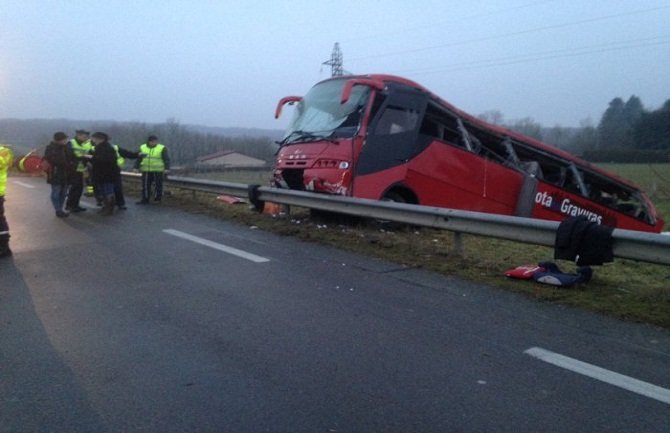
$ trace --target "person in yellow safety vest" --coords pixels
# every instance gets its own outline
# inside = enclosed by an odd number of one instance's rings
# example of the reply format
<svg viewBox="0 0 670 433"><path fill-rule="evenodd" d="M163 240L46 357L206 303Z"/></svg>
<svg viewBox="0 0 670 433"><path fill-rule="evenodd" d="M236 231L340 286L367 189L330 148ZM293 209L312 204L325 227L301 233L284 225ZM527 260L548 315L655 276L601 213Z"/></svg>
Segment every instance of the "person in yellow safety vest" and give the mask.
<svg viewBox="0 0 670 433"><path fill-rule="evenodd" d="M13 162L13 152L7 145L0 145L0 258L11 256L12 253L9 247L9 240L10 236L9 231L9 227L5 215L4 207L7 178L7 173Z"/></svg>
<svg viewBox="0 0 670 433"><path fill-rule="evenodd" d="M84 194L85 195L89 197L93 196L94 194L94 188L92 184L91 183L87 183Z"/></svg>
<svg viewBox="0 0 670 433"><path fill-rule="evenodd" d="M139 150L140 157L134 167L139 169L142 175L142 199L136 204L148 204L149 200L152 195L152 184L155 184L154 201L160 203L162 199L164 174L169 173L170 165L170 161L167 148L162 144L158 142L157 136L151 135L144 144L140 145Z"/></svg>
<svg viewBox="0 0 670 433"><path fill-rule="evenodd" d="M75 174L70 181L68 196L66 204L66 210L75 213L87 210L79 204L84 188L84 173L86 170L86 157L90 152L93 147L89 139L90 132L84 130L77 130L74 137L69 144L78 161Z"/></svg>
<svg viewBox="0 0 670 433"><path fill-rule="evenodd" d="M125 149L115 144L112 145L116 153L116 160L119 173L115 180L114 185L115 203L119 210L125 210L127 209L123 192L123 185L122 178L120 174L125 165L125 158L134 159L138 159L140 156L139 152L133 152Z"/></svg>

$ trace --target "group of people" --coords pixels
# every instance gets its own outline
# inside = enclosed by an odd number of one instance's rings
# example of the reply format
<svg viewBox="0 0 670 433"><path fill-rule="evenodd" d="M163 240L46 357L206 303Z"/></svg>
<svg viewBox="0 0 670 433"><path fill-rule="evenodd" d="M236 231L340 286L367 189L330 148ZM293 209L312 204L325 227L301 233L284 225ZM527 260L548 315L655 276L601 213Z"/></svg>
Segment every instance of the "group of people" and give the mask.
<svg viewBox="0 0 670 433"><path fill-rule="evenodd" d="M64 132L56 132L44 153L43 159L46 163L47 182L51 185L51 201L57 217L67 217L70 212L81 212L87 210L80 203L85 183L85 173L89 176L94 188L94 192L102 207L100 213L111 215L116 207L126 209L122 186L121 170L125 163L125 158L136 159L135 168L142 173L142 198L137 204L149 204L151 196L157 202L162 201L164 176L170 169L170 161L167 148L158 142L158 138L154 135L149 136L145 143L141 144L137 152L130 151L110 143L110 138L106 133L98 132L91 134L85 130L76 130L75 137L70 140ZM12 252L9 246L10 233L6 218L4 205L8 171L13 162L13 153L10 147L0 144L0 258L11 256Z"/></svg>
<svg viewBox="0 0 670 433"><path fill-rule="evenodd" d="M105 132L96 132L92 134L85 130L76 130L74 138L70 139L64 132L56 132L44 153L44 159L47 163L47 181L51 186L51 201L57 217L63 218L72 213L82 212L86 210L80 203L87 175L99 205L101 205L100 213L107 215L113 214L115 208L126 210L126 206L122 185L121 171L127 158L136 160L135 167L142 173L142 198L137 204L148 204L151 195L157 203L162 200L164 175L170 169L170 160L166 146L158 142L158 138L154 135L149 136L136 152L125 149L110 142L110 138Z"/></svg>

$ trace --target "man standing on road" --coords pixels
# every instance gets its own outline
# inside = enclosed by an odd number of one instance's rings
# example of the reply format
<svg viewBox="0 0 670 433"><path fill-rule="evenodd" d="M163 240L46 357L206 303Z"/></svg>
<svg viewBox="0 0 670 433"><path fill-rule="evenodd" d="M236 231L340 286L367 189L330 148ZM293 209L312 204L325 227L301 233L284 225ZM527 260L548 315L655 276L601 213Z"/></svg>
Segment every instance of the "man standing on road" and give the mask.
<svg viewBox="0 0 670 433"><path fill-rule="evenodd" d="M164 174L169 173L170 165L170 161L167 149L163 144L158 143L158 139L154 134L148 137L147 142L141 145L139 149L140 157L135 166L141 171L142 177L142 199L136 204L148 204L152 191L152 184L155 183L155 190L154 201L161 203L163 192L163 182Z"/></svg>
<svg viewBox="0 0 670 433"><path fill-rule="evenodd" d="M118 174L114 183L115 203L119 210L126 210L127 208L125 203L125 199L123 191L123 181L120 173L125 165L125 158L134 159L138 159L140 156L139 152L133 152L125 149L115 144L111 145L115 150L117 158Z"/></svg>
<svg viewBox="0 0 670 433"><path fill-rule="evenodd" d="M48 162L49 166L47 173L47 181L51 186L51 201L57 217L61 218L69 216L64 209L64 205L68 190L68 185L72 177L77 175L76 169L77 161L72 149L68 144L68 138L66 134L62 132L57 132L47 147L44 154L44 159Z"/></svg>
<svg viewBox="0 0 670 433"><path fill-rule="evenodd" d="M7 180L7 175L9 168L12 164L13 160L13 154L10 148L0 144L0 258L11 256L12 253L9 247L9 229L5 215L4 207L6 186Z"/></svg>
<svg viewBox="0 0 670 433"><path fill-rule="evenodd" d="M85 155L89 154L92 148L92 145L89 139L89 132L85 130L77 130L75 137L70 141L70 145L75 156L78 162L75 175L70 180L70 186L67 201L66 209L74 213L87 210L79 204L84 188L84 173L86 170L86 160Z"/></svg>
<svg viewBox="0 0 670 433"><path fill-rule="evenodd" d="M101 132L95 132L92 136L92 140L95 145L95 150L91 159L93 180L97 193L101 195L103 200L103 206L99 213L105 215L112 215L114 210L115 204L114 184L116 180L120 175L120 171L117 162L117 155L116 151L109 141L108 134Z"/></svg>

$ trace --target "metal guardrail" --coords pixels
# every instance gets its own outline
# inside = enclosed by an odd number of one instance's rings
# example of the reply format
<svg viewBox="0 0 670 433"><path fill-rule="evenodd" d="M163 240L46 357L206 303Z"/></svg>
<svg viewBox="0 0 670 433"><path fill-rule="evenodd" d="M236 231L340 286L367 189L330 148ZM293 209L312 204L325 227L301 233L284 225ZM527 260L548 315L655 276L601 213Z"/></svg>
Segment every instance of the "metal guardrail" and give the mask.
<svg viewBox="0 0 670 433"><path fill-rule="evenodd" d="M255 200L272 202L285 205L309 208L363 217L447 230L458 234L463 233L497 238L530 244L553 247L556 233L559 223L552 221L467 211L365 199L320 194L308 192L192 178L170 176L165 184L184 189L243 197L249 197L251 193ZM613 238L613 252L616 257L660 264L670 264L670 236L620 229L615 229L612 234ZM140 174L123 172L126 178L138 178Z"/></svg>

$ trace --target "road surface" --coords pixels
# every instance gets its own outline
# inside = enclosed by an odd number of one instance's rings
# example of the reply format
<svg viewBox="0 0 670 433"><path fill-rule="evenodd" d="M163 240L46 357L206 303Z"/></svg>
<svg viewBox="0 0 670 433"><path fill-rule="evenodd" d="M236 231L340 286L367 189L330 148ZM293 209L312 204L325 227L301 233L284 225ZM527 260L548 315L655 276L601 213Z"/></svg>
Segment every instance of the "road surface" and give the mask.
<svg viewBox="0 0 670 433"><path fill-rule="evenodd" d="M321 246L156 205L134 206L109 218L97 215L90 200L90 211L59 220L50 209L48 187L41 178L14 177L9 180L6 204L14 257L0 261L0 432L271 432L275 433L356 432L668 432L670 428L670 333L647 326L626 323L559 306L539 303L510 293Z"/></svg>

